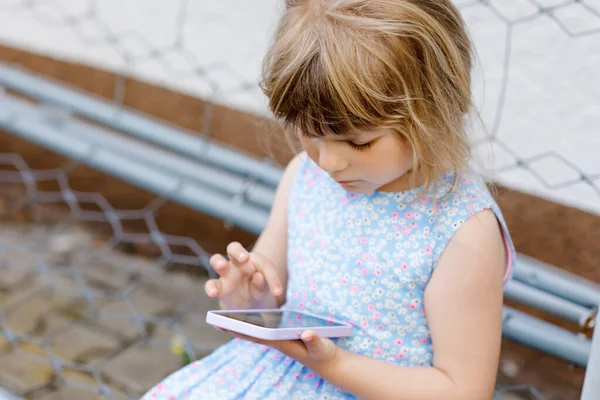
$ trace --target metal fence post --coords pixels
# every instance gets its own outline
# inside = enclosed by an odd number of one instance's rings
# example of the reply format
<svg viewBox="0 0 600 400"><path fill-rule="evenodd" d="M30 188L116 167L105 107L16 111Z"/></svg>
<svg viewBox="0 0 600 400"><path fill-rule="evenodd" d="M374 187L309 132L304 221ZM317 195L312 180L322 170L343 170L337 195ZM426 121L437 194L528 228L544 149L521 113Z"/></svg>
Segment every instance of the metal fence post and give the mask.
<svg viewBox="0 0 600 400"><path fill-rule="evenodd" d="M595 324L591 350L585 376L581 400L595 400L600 399L600 329L598 325L598 317L596 317L596 324ZM600 310L600 304L598 309Z"/></svg>

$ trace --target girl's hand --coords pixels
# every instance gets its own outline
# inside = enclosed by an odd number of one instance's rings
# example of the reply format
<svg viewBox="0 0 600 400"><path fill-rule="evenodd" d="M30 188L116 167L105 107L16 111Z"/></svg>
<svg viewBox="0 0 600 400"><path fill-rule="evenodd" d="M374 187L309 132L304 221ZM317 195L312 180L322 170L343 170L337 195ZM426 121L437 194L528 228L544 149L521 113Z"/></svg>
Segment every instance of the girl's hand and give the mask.
<svg viewBox="0 0 600 400"><path fill-rule="evenodd" d="M223 331L241 339L268 346L276 349L316 372L325 368L332 368L337 361L340 352L338 346L332 341L326 338L320 338L314 331L310 330L304 331L301 336L300 340L264 340L251 337L234 332L222 330Z"/></svg>
<svg viewBox="0 0 600 400"><path fill-rule="evenodd" d="M220 278L208 280L205 285L205 292L210 297L217 297L226 309L247 309L254 308L263 302L268 295L279 296L282 292L282 286L275 268L269 259L257 253L249 253L239 242L231 242L226 249L229 261L219 254L213 255L210 260L210 264Z"/></svg>

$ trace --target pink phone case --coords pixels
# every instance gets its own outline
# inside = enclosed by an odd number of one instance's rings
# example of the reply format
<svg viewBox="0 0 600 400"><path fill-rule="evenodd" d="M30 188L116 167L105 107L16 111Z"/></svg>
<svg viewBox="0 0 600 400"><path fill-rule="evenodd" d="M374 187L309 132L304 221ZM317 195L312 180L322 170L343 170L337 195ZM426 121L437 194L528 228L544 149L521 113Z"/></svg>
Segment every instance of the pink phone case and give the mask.
<svg viewBox="0 0 600 400"><path fill-rule="evenodd" d="M351 336L353 327L346 323L303 311L297 310L265 309L255 310L214 310L208 311L206 318L206 322L217 327L260 339L267 340L288 340L299 339L302 333L309 329L314 331L321 337L334 338ZM322 321L322 325L316 326L290 327L284 327L272 328L264 327L232 318L227 316L228 313L252 313L275 312L281 312L283 311L289 311L297 313L302 316L311 317Z"/></svg>

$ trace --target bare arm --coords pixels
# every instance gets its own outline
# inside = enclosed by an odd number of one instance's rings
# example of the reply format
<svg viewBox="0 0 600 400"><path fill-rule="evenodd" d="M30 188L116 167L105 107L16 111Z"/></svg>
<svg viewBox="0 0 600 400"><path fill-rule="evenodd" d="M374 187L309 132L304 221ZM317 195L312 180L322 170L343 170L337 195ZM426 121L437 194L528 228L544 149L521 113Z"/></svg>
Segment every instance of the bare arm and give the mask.
<svg viewBox="0 0 600 400"><path fill-rule="evenodd" d="M454 236L442 254L426 289L424 302L431 334L434 354L433 367L415 368L398 366L340 349L334 361L324 365L310 365L321 377L344 390L364 399L425 400L480 400L492 398L495 383L500 350L505 256L504 246L497 219L491 211L483 211L465 223Z"/></svg>

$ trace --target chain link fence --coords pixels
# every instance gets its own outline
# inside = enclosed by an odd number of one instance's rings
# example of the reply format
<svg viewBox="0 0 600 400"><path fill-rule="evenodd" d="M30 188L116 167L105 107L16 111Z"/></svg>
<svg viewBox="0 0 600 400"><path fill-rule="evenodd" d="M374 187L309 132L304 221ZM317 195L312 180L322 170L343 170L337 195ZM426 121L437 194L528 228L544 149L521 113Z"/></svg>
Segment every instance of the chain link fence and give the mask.
<svg viewBox="0 0 600 400"><path fill-rule="evenodd" d="M473 33L481 65L474 75L476 95L484 123L473 127L475 149L481 160L481 168L503 183L597 213L600 196L600 171L588 148L596 143L588 137L597 132L599 83L594 70L595 55L600 54L600 5L597 0L455 0ZM81 59L117 71L121 77L114 90L114 101L119 102L124 98L127 74L193 93L216 102L267 115L266 102L257 85L261 57L265 50L269 31L263 25L271 26L278 15L275 1L252 5L239 0L224 2L207 2L179 0L167 7L155 1L130 0L126 2L87 0L13 0L0 3L0 15L17 30L16 24L35 26L57 40L37 40L29 26L22 36L31 38L7 37L11 41L26 44L27 40L45 51L69 58ZM566 124L563 118L550 117L562 113L575 113ZM570 145L564 146L564 135L575 136ZM566 95L572 90L578 90L578 97ZM560 56L562 51L573 49L571 54ZM525 93L527 103L518 103ZM511 106L510 116L505 114L507 106ZM209 125L202 133L210 135ZM556 70L553 64L562 65Z"/></svg>
<svg viewBox="0 0 600 400"><path fill-rule="evenodd" d="M0 235L0 385L28 399L135 399L169 372L205 355L229 338L204 326L204 312L216 306L201 293L206 273L186 274L175 271L174 265L204 272L209 255L194 239L162 233L156 217L168 199L159 197L139 210L118 210L101 193L83 192L71 188L71 172L79 165L74 161L49 170L32 169L19 154L0 154L0 215L3 221ZM256 58L256 48L205 55L213 48L202 28L225 35L237 23L245 27L244 14L257 6L236 0L227 3L178 0L166 8L162 2L123 2L92 0L7 0L0 3L0 17L8 24L38 26L67 43L118 74L113 94L114 104L122 104L130 75L192 92L217 104L223 104L265 114L265 103L257 84L257 74L231 65L250 65ZM490 137L475 140L475 149L493 148L493 175L510 183L523 177L510 174L518 171L533 179L545 195L565 201L563 188L588 195L579 205L600 212L594 205L600 200L600 171L584 159L563 154L560 149L523 152L518 142L501 128L507 124L505 108L511 94L509 87L514 67L514 30L541 20L554 24L572 43L600 39L600 2L593 0L499 0L455 1L468 21L493 17L502 32L501 54L493 93L496 98L481 111ZM498 399L541 399L545 398L532 386L499 386ZM212 135L211 115L215 107L207 102L202 133L207 139ZM163 23L168 33L139 24L145 18ZM197 16L201 14L206 26L190 33L190 24L198 23ZM132 249L142 248L153 257L130 255ZM232 35L225 43L243 42L241 36ZM600 113L596 106L590 115L596 122ZM134 225L145 227L140 231L126 228ZM42 189L50 184L55 190Z"/></svg>
<svg viewBox="0 0 600 400"><path fill-rule="evenodd" d="M503 67L499 79L498 96L493 110L485 121L487 135L474 141L475 149L485 152L491 145L493 161L485 158L491 166L486 166L498 179L503 180L511 171L518 170L526 172L541 189L542 196L557 198L553 192L563 189L572 190L578 187L578 193L583 193L590 203L597 203L600 196L600 171L598 167L577 158L575 154L562 153L560 145L549 151L538 151L546 145L539 143L526 156L514 138L516 134L525 135L532 134L526 130L516 133L514 129L501 131L502 125L508 123L505 113L511 80L511 72L520 62L519 57L523 51L523 46L515 50L515 30L544 19L561 30L568 43L574 45L581 40L598 40L600 36L600 2L592 0L529 0L525 1L479 0L475 1L456 1L462 12L466 14L471 7L484 7L504 25L503 43L493 43L504 47L503 58L495 60ZM597 90L590 92L585 105L594 110L590 116L598 120L599 90L598 85L594 86L596 79L587 75L582 81L573 84L589 84ZM540 34L545 34L542 28L531 28L533 40L540 39ZM562 78L547 74L547 78L548 88L552 89L550 82ZM600 54L600 48L591 50L591 66L595 55ZM521 90L512 86L513 100ZM557 200L570 202L566 197L559 196ZM516 183L517 187L527 190L524 184ZM567 113L567 109L561 110L559 105L555 111ZM544 96L543 89L535 93ZM558 132L557 136L563 136L567 132ZM551 70L553 66L545 65L546 70ZM568 79L563 78L566 85L570 84ZM586 150L583 145L580 149L584 154ZM579 118L574 115L570 115L566 118ZM585 209L590 205L580 203ZM593 128L591 133L597 133L597 129ZM579 60L585 65L588 60ZM485 45L478 42L480 49ZM591 207L594 211L599 212L595 207ZM506 184L511 184L510 177ZM529 104L531 108L537 104ZM553 140L549 136L545 140ZM540 99L539 104L545 103Z"/></svg>

